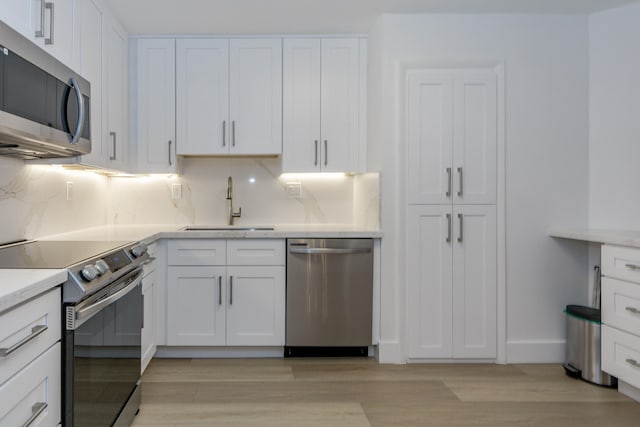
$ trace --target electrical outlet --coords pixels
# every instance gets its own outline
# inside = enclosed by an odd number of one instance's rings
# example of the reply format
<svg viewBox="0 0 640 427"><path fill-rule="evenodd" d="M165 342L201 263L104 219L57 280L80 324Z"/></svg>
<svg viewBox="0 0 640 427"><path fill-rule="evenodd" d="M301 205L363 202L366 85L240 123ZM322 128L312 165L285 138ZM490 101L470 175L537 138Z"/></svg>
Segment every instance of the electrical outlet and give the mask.
<svg viewBox="0 0 640 427"><path fill-rule="evenodd" d="M288 182L285 184L285 188L287 196L287 197L292 198L300 198L302 197L301 184L300 182Z"/></svg>
<svg viewBox="0 0 640 427"><path fill-rule="evenodd" d="M171 189L171 196L172 200L176 201L182 199L182 184L178 183L173 183Z"/></svg>
<svg viewBox="0 0 640 427"><path fill-rule="evenodd" d="M72 192L73 186L73 182L69 181L67 181L66 184L66 200L69 201L73 198L72 197L73 191Z"/></svg>

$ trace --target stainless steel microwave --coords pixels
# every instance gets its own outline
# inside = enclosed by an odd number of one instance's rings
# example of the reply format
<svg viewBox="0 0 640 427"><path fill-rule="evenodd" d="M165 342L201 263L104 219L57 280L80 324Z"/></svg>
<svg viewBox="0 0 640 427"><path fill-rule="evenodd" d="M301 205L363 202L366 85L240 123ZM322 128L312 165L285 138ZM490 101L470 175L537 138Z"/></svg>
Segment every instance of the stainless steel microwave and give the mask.
<svg viewBox="0 0 640 427"><path fill-rule="evenodd" d="M31 159L67 157L90 153L91 149L90 120L90 83L86 80L0 20L0 155Z"/></svg>

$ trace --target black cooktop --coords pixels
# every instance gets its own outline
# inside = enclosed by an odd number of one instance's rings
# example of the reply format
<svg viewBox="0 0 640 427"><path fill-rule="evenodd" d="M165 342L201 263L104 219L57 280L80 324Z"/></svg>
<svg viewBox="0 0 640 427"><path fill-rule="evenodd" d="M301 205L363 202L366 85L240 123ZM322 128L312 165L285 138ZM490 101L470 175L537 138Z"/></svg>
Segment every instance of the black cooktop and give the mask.
<svg viewBox="0 0 640 427"><path fill-rule="evenodd" d="M116 241L33 241L0 248L0 269L31 269L66 268L95 257L123 246L132 242Z"/></svg>

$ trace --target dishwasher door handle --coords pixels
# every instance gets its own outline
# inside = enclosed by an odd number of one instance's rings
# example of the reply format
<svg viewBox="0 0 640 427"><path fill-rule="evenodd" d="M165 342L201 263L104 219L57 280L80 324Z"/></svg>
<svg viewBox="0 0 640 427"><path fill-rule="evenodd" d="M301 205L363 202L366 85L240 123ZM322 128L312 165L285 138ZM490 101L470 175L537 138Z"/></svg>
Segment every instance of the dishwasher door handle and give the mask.
<svg viewBox="0 0 640 427"><path fill-rule="evenodd" d="M290 253L301 254L338 254L342 255L351 254L356 254L371 253L371 248L294 248L290 248Z"/></svg>

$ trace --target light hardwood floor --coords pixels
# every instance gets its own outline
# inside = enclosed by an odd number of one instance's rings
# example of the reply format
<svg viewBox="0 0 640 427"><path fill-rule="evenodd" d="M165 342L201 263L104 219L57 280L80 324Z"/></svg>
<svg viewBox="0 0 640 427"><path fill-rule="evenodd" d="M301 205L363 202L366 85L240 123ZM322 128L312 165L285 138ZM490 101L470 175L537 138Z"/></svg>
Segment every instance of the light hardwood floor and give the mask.
<svg viewBox="0 0 640 427"><path fill-rule="evenodd" d="M142 404L133 426L442 426L589 426L607 427L640 426L640 405L613 390L599 387L566 377L560 365L431 365L381 365L370 359L153 359L143 377Z"/></svg>

